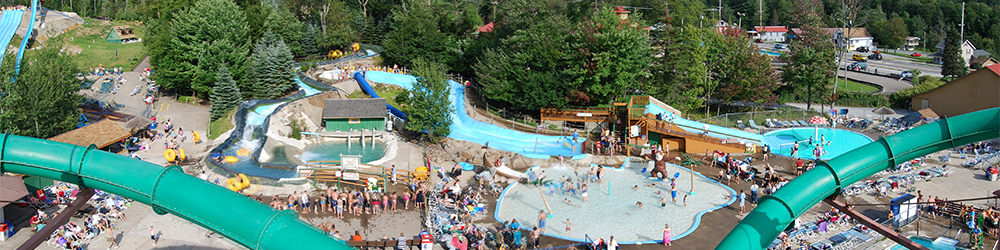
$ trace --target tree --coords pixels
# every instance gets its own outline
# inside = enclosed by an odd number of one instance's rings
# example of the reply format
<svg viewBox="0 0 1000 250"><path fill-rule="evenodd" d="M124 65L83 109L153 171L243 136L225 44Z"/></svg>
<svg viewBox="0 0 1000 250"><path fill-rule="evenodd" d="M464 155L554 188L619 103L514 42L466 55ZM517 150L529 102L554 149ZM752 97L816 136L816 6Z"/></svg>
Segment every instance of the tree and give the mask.
<svg viewBox="0 0 1000 250"><path fill-rule="evenodd" d="M295 87L293 67L293 56L290 50L282 39L275 34L269 31L261 39L256 45L250 59L248 67L248 73L244 82L241 87L245 98L272 99L280 97Z"/></svg>
<svg viewBox="0 0 1000 250"><path fill-rule="evenodd" d="M613 13L610 6L599 10L592 20L585 20L570 33L569 42L573 52L566 54L570 63L564 70L565 74L572 77L574 85L581 91L592 97L594 103L609 103L622 94L629 88L635 88L650 75L648 68L652 60L651 49L644 31L639 28L644 26L637 23L635 17L625 20L621 19Z"/></svg>
<svg viewBox="0 0 1000 250"><path fill-rule="evenodd" d="M682 28L671 26L665 27L656 33L659 38L656 45L660 50L661 57L654 58L652 69L653 80L647 83L643 88L646 92L670 104L674 107L688 112L696 110L705 106L704 93L712 86L704 86L709 82L706 78L708 71L707 61L708 57L708 46L703 42L707 36L718 35L705 29L700 29L689 23Z"/></svg>
<svg viewBox="0 0 1000 250"><path fill-rule="evenodd" d="M211 120L214 121L223 116L233 108L239 105L242 99L239 89L228 68L225 64L222 63L216 76L217 78L210 96L211 104Z"/></svg>
<svg viewBox="0 0 1000 250"><path fill-rule="evenodd" d="M48 138L73 129L81 114L80 103L83 97L78 94L80 85L74 76L77 70L75 65L67 56L60 54L58 46L46 46L39 50L28 51L23 60L22 68L16 82L11 82L9 78L0 81L0 131L8 132L12 134L40 138ZM13 73L13 65L16 60L16 53L8 53L0 71L0 75L11 77Z"/></svg>
<svg viewBox="0 0 1000 250"><path fill-rule="evenodd" d="M248 28L244 14L232 0L198 0L193 6L178 13L171 24L159 24L168 25L172 29L170 46L160 59L153 66L157 68L156 80L165 86L179 91L190 90L195 94L205 98L210 92L214 82L218 66L223 62L227 63L234 77L238 79L243 77L249 45L247 38Z"/></svg>
<svg viewBox="0 0 1000 250"><path fill-rule="evenodd" d="M962 43L960 36L955 28L948 28L945 40L945 45L943 53L942 75L946 77L960 77L965 75L968 71L966 63L966 59L961 57Z"/></svg>
<svg viewBox="0 0 1000 250"><path fill-rule="evenodd" d="M305 33L300 45L302 49L305 54L311 55L315 54L319 52L318 44L317 41L321 34L316 33L316 29L315 25L309 25Z"/></svg>
<svg viewBox="0 0 1000 250"><path fill-rule="evenodd" d="M726 34L718 43L712 46L715 57L711 59L713 67L713 78L719 81L720 94L719 98L725 102L737 101L756 104L755 109L763 104L776 103L777 97L773 92L778 86L775 71L771 66L771 61L766 55L762 55L756 45L752 44L748 37L737 34Z"/></svg>
<svg viewBox="0 0 1000 250"><path fill-rule="evenodd" d="M828 80L833 76L833 64L834 53L833 48L829 42L827 33L817 27L808 25L801 28L804 34L800 34L796 39L792 41L791 48L794 53L784 56L788 63L784 68L782 75L782 80L788 85L791 93L800 93L805 92L807 96L807 110L811 109L812 100L813 96L826 96Z"/></svg>
<svg viewBox="0 0 1000 250"><path fill-rule="evenodd" d="M266 18L264 32L270 31L283 40L288 47L292 54L300 56L305 54L300 44L303 39L306 30L306 26L301 22L289 11L279 8Z"/></svg>
<svg viewBox="0 0 1000 250"><path fill-rule="evenodd" d="M871 32L876 42L884 49L893 48L893 49L900 48L905 43L908 33L903 19L899 17L896 17L891 19L878 21L872 24L871 28L872 28Z"/></svg>
<svg viewBox="0 0 1000 250"><path fill-rule="evenodd" d="M437 18L431 6L421 1L411 1L404 7L397 8L394 12L390 32L386 35L386 39L383 45L384 49L383 56L387 64L398 64L402 66L410 66L412 61L418 58L422 58L428 61L443 63L449 66L454 59L460 56L455 49L455 40L447 34L440 31Z"/></svg>
<svg viewBox="0 0 1000 250"><path fill-rule="evenodd" d="M451 116L455 111L451 106L449 98L450 90L445 73L447 68L442 64L423 60L419 58L413 61L412 73L417 79L412 88L409 95L402 94L397 96L409 96L403 101L402 110L409 116L405 126L406 130L421 132L435 142L440 138L450 134Z"/></svg>

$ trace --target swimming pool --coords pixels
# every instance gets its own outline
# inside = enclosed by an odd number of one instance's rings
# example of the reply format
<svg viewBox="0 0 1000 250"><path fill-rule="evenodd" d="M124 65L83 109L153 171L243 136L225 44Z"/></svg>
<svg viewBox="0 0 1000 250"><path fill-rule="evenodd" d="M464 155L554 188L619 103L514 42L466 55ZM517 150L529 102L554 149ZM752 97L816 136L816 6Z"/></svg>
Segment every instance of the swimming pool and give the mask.
<svg viewBox="0 0 1000 250"><path fill-rule="evenodd" d="M361 155L360 163L366 163L381 159L385 154L386 144L380 141L376 141L373 145L369 139L363 147L358 141L352 141L350 145L345 141L327 142L318 144L314 144L306 146L304 151L301 156L302 161L337 161L341 160L341 154L346 155Z"/></svg>
<svg viewBox="0 0 1000 250"><path fill-rule="evenodd" d="M929 249L936 250L946 250L965 249L956 247L952 244L944 243L950 240L943 240L939 237L938 240L931 241L929 238L918 236L911 236L910 239L915 242ZM904 250L907 248L897 244L890 249L894 250Z"/></svg>
<svg viewBox="0 0 1000 250"><path fill-rule="evenodd" d="M822 148L827 152L820 159L830 159L835 157L873 141L872 139L862 134L846 130L827 128L793 128L778 130L767 133L763 136L764 143L770 146L773 153L784 156L808 159L815 159L813 152L822 137L829 143ZM799 142L799 150L796 156L791 156L791 150L794 142ZM810 137L814 137L814 144L808 143Z"/></svg>
<svg viewBox="0 0 1000 250"><path fill-rule="evenodd" d="M647 163L632 163L618 170L607 169L604 183L589 183L588 202L583 202L581 195L555 191L551 196L549 187L542 188L545 194L545 202L536 186L519 183L508 186L499 199L494 217L499 221L518 219L522 229L530 230L539 223L537 219L540 210L546 210L546 200L554 215L546 220L545 235L573 241L584 241L587 236L591 238L614 236L620 244L653 244L663 239L661 231L668 223L674 240L684 237L694 231L698 226L702 215L730 204L735 201L733 190L697 173L693 183L696 194L689 195L692 183L690 170L676 165L668 164L667 169L670 177L679 172L679 177L676 181L678 192L677 203L671 203L669 181L650 180L641 170ZM575 169L567 167L534 168L536 174L544 170L548 180L558 183L562 176L573 177ZM565 232L567 218L572 225L570 233ZM660 201L665 196L668 200L667 205L661 208ZM643 203L642 209L633 209L637 201ZM579 168L582 174L590 168ZM682 201L687 194L687 207ZM564 203L567 198L572 204ZM647 185L654 182L653 188Z"/></svg>

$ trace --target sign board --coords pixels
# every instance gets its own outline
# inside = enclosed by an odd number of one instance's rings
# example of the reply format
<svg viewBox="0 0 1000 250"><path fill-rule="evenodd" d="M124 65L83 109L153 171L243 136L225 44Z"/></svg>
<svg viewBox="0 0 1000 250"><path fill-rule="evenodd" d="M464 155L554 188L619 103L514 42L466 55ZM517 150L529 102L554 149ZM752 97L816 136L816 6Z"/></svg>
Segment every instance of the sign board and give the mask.
<svg viewBox="0 0 1000 250"><path fill-rule="evenodd" d="M918 197L908 193L892 200L890 208L891 212L895 214L894 220L892 221L892 225L898 227L904 226L914 221L918 218L918 207L916 203Z"/></svg>
<svg viewBox="0 0 1000 250"><path fill-rule="evenodd" d="M594 115L591 113L577 113L576 115L579 117L591 117Z"/></svg>
<svg viewBox="0 0 1000 250"><path fill-rule="evenodd" d="M359 155L345 155L341 154L341 164L345 170L359 170L360 166L360 160L361 156Z"/></svg>
<svg viewBox="0 0 1000 250"><path fill-rule="evenodd" d="M342 171L338 170L336 171L335 172L335 177L342 177Z"/></svg>
<svg viewBox="0 0 1000 250"><path fill-rule="evenodd" d="M630 126L630 137L638 137L640 134L640 129L638 125L632 125L634 126Z"/></svg>
<svg viewBox="0 0 1000 250"><path fill-rule="evenodd" d="M360 178L360 174L356 172L344 172L343 175L343 180L354 181L358 181Z"/></svg>

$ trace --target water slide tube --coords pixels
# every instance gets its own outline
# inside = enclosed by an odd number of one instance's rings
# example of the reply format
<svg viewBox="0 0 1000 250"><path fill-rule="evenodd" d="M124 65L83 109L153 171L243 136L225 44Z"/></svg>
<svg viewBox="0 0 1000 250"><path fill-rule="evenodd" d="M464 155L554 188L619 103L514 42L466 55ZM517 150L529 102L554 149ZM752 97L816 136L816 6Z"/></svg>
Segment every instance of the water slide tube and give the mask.
<svg viewBox="0 0 1000 250"><path fill-rule="evenodd" d="M359 84L362 88L365 93L369 95L373 98L380 98L378 95L367 82L364 78L363 74L359 72L354 74L354 77ZM387 103L386 106L389 111L394 115L398 117L403 119L407 119L407 115L398 109L391 105Z"/></svg>
<svg viewBox="0 0 1000 250"><path fill-rule="evenodd" d="M759 134L709 124L709 136L726 139L745 140L749 143L763 145L763 136ZM704 132L703 127L705 123L689 120L675 115L673 122L686 131L692 133L700 134ZM647 113L656 114L668 114L671 113L664 108L651 103L646 106Z"/></svg>
<svg viewBox="0 0 1000 250"><path fill-rule="evenodd" d="M99 150L93 146L85 147L34 138L4 134L0 134L0 172L10 172L52 179L110 192L151 206L154 212L161 215L169 213L227 237L242 246L253 249L347 249L351 248L298 218L297 214L291 210L279 211L245 196L187 174L178 166L165 167Z"/></svg>
<svg viewBox="0 0 1000 250"><path fill-rule="evenodd" d="M752 211L726 236L716 249L765 249L796 218L822 200L840 192L841 188L852 184L899 163L935 152L961 146L973 142L1000 137L1000 108L992 108L945 119L904 131L888 137L884 137L827 161L820 161L815 168L794 179L772 195L762 197L757 207Z"/></svg>
<svg viewBox="0 0 1000 250"><path fill-rule="evenodd" d="M0 16L0 45L6 48L11 41L14 35L22 20L23 10L8 10L3 12ZM5 48L4 50L0 50L0 62L2 62L3 56L7 50Z"/></svg>
<svg viewBox="0 0 1000 250"><path fill-rule="evenodd" d="M15 77L20 69L20 64L22 60L27 44L31 37L32 32L34 28L34 23L37 15L38 5L38 0L32 0L31 15L29 18L29 23L28 28L19 48L15 65Z"/></svg>

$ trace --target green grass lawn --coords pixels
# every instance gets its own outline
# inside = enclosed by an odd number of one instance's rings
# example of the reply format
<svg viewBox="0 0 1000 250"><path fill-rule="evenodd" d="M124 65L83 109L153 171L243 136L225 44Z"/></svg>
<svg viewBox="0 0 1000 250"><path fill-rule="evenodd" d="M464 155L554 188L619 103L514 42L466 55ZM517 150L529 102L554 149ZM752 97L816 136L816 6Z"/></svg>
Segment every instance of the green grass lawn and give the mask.
<svg viewBox="0 0 1000 250"><path fill-rule="evenodd" d="M145 57L146 53L142 43L119 44L107 42L105 38L112 26L128 26L134 29L137 38L146 38L145 27L138 23L118 21L107 22L94 19L84 18L88 22L59 36L67 43L63 46L70 52L70 57L81 71L99 67L102 63L105 68L116 67L122 67L127 71L131 71L133 67ZM117 56L114 54L117 49Z"/></svg>
<svg viewBox="0 0 1000 250"><path fill-rule="evenodd" d="M385 98L388 104L398 108L399 107L394 98L399 94L405 91L403 88L395 85L383 84L376 84L372 87L375 91L381 98ZM361 98L370 98L370 96L364 93L360 89L348 95L348 98L354 99Z"/></svg>
<svg viewBox="0 0 1000 250"><path fill-rule="evenodd" d="M838 91L855 92L872 92L880 90L877 87L862 83L850 80L847 80L846 86L845 86L843 77L837 81L838 85L837 87ZM831 86L833 83L833 79L830 82Z"/></svg>

